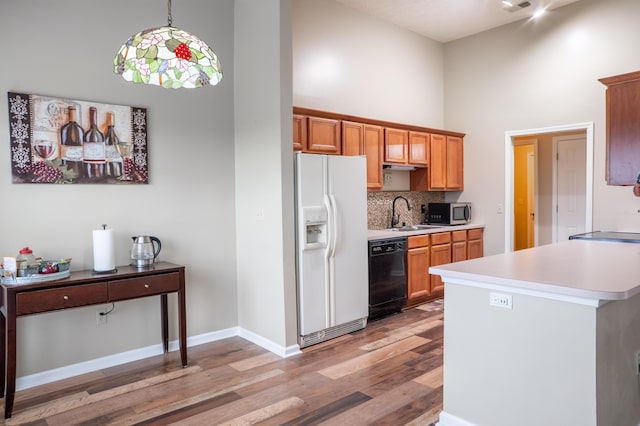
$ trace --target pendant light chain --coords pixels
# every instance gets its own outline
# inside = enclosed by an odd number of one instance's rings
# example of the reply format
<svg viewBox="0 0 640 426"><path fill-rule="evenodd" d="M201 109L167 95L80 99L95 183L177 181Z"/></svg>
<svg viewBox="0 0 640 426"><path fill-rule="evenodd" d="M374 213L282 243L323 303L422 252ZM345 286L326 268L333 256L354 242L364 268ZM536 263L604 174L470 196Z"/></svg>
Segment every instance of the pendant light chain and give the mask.
<svg viewBox="0 0 640 426"><path fill-rule="evenodd" d="M168 26L171 27L172 25L172 21L171 4L171 0L168 0Z"/></svg>

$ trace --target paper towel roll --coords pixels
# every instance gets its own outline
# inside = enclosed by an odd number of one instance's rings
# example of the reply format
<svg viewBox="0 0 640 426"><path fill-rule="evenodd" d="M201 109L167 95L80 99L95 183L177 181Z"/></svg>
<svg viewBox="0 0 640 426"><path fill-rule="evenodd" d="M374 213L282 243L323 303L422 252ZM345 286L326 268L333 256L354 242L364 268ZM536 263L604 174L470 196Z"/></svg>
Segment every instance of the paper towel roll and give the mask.
<svg viewBox="0 0 640 426"><path fill-rule="evenodd" d="M94 266L94 271L101 272L115 270L115 258L114 235L113 230L109 229L93 230L93 244Z"/></svg>

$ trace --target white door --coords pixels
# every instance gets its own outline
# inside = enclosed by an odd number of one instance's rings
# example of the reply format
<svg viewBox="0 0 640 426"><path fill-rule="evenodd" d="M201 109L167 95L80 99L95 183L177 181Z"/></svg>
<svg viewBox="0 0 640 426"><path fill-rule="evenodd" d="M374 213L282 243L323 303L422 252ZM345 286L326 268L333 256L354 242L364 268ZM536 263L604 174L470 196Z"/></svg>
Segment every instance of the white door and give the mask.
<svg viewBox="0 0 640 426"><path fill-rule="evenodd" d="M555 168L556 182L554 194L555 213L553 232L553 242L564 241L571 235L586 232L585 226L586 220L586 138L582 135L575 136L554 137L553 141L556 161Z"/></svg>

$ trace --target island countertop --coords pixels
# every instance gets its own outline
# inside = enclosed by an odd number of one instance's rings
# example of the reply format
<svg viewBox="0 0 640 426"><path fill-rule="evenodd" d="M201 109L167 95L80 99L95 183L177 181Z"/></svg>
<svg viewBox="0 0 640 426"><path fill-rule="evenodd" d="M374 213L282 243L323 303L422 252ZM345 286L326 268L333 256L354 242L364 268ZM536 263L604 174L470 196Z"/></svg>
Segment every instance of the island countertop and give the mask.
<svg viewBox="0 0 640 426"><path fill-rule="evenodd" d="M554 244L434 267L428 269L431 274L441 275L445 282L450 281L482 288L508 288L518 293L538 293L562 300L566 298L588 299L594 302L628 299L640 293L640 245L618 242L570 240Z"/></svg>

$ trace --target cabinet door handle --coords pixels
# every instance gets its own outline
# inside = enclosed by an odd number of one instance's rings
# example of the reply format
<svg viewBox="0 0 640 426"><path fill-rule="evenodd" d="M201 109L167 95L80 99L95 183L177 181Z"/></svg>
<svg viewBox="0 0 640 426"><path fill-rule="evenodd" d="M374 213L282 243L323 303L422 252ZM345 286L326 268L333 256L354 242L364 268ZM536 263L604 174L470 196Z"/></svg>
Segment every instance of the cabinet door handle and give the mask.
<svg viewBox="0 0 640 426"><path fill-rule="evenodd" d="M144 284L144 287L148 289L150 286L149 284Z"/></svg>
<svg viewBox="0 0 640 426"><path fill-rule="evenodd" d="M64 301L69 300L69 296L65 295L64 294L63 299L66 300Z"/></svg>

